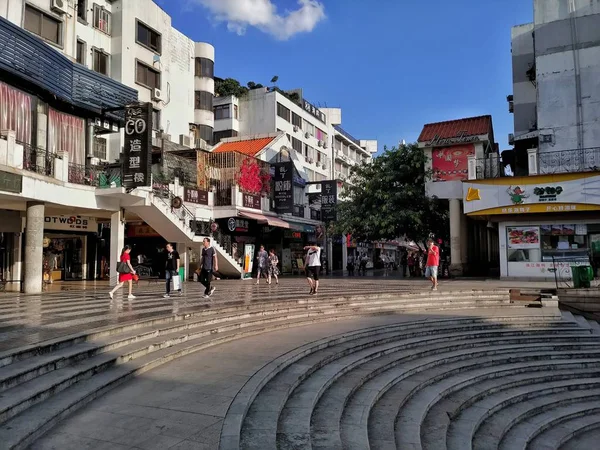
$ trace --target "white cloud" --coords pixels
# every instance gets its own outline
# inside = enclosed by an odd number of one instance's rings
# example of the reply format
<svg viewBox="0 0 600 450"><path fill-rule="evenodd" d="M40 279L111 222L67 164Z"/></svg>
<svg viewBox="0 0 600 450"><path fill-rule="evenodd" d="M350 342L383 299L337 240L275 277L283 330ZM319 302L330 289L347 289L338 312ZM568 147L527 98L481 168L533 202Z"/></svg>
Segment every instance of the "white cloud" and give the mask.
<svg viewBox="0 0 600 450"><path fill-rule="evenodd" d="M216 20L226 22L229 30L240 35L244 34L248 26L252 26L272 35L279 40L286 40L298 33L309 32L313 30L317 24L325 18L324 4L317 0L298 0L299 8L295 10L279 14L276 7L271 0L193 0L210 10Z"/></svg>

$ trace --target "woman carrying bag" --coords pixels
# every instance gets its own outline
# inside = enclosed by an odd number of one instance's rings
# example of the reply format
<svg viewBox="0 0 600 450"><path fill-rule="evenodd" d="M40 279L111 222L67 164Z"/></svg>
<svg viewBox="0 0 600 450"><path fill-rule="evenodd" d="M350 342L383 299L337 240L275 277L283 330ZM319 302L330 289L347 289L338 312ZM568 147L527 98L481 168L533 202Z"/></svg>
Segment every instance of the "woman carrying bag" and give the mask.
<svg viewBox="0 0 600 450"><path fill-rule="evenodd" d="M121 254L119 263L117 265L117 271L119 275L119 282L109 294L110 298L112 299L116 291L123 287L125 281L127 281L129 285L129 290L128 299L135 299L132 293L132 282L136 273L132 266L130 257L131 247L126 245L123 249Z"/></svg>

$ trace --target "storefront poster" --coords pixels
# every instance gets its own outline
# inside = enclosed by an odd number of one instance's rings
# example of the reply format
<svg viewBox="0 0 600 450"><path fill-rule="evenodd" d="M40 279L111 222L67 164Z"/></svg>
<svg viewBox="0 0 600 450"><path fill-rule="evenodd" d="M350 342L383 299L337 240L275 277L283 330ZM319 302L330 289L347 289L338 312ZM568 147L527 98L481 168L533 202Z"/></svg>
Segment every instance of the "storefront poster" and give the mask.
<svg viewBox="0 0 600 450"><path fill-rule="evenodd" d="M151 186L151 170L152 160L151 156L152 148L152 114L153 110L151 102L142 104L130 105L125 107L124 148L123 181L123 185L127 188L133 188L143 186Z"/></svg>
<svg viewBox="0 0 600 450"><path fill-rule="evenodd" d="M98 232L98 227L96 218L81 216L46 216L44 219L45 223L44 228L48 230L78 231L85 232Z"/></svg>
<svg viewBox="0 0 600 450"><path fill-rule="evenodd" d="M274 192L275 210L279 213L293 213L294 206L293 189L294 167L293 161L284 163L274 164L275 173L274 174Z"/></svg>
<svg viewBox="0 0 600 450"><path fill-rule="evenodd" d="M540 245L539 232L539 227L506 227L507 232L508 248L511 249L539 249Z"/></svg>
<svg viewBox="0 0 600 450"><path fill-rule="evenodd" d="M246 244L244 247L244 270L243 279L252 279L252 274L254 258L254 252L255 246L252 244Z"/></svg>
<svg viewBox="0 0 600 450"><path fill-rule="evenodd" d="M184 201L188 203L198 204L203 205L208 205L208 191L203 190L184 187Z"/></svg>
<svg viewBox="0 0 600 450"><path fill-rule="evenodd" d="M466 144L464 145L459 145L443 148L435 148L432 152L432 161L433 177L435 181L443 181L468 180L468 157L475 154L475 148L473 144Z"/></svg>

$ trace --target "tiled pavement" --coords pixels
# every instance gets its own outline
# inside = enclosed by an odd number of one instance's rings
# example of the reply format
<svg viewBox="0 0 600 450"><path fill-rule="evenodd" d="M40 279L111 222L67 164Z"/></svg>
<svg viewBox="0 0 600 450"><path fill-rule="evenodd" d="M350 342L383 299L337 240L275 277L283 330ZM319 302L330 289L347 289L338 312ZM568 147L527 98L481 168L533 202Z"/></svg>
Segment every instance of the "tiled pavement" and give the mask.
<svg viewBox="0 0 600 450"><path fill-rule="evenodd" d="M306 281L302 278L282 278L279 285L255 284L254 280L221 280L215 282L216 292L209 302L202 297L203 288L199 283L185 282L183 296L175 295L168 299L162 298L165 283L142 281L135 287L136 300L127 300L126 291L120 290L112 301L107 295L108 287L107 283L57 283L41 295L27 295L12 293L3 293L0 297L0 352L93 329L169 315L198 311L214 305L253 303L270 300L297 300L299 296L308 296ZM324 298L336 295L364 294L382 292L406 292L427 290L430 285L425 279L401 279L389 277L370 277L338 278L329 277L322 279L319 296ZM515 282L480 280L441 281L440 291L449 290L506 288L515 287ZM551 287L551 283L534 283L518 282L519 287Z"/></svg>

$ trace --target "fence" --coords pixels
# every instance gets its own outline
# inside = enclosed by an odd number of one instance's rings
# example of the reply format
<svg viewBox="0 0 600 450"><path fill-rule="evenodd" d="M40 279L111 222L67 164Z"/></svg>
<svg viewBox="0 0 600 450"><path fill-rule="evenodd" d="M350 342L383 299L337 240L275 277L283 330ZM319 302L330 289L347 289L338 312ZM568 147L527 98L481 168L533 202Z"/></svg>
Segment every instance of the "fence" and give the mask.
<svg viewBox="0 0 600 450"><path fill-rule="evenodd" d="M24 150L23 155L23 166L24 170L33 172L50 177L54 177L55 173L55 161L59 156L44 149L32 146L22 142L18 143L22 145Z"/></svg>
<svg viewBox="0 0 600 450"><path fill-rule="evenodd" d="M551 174L575 172L579 172L596 171L600 170L600 148L588 148L586 149L576 149L546 152L542 152L538 153L539 174Z"/></svg>

